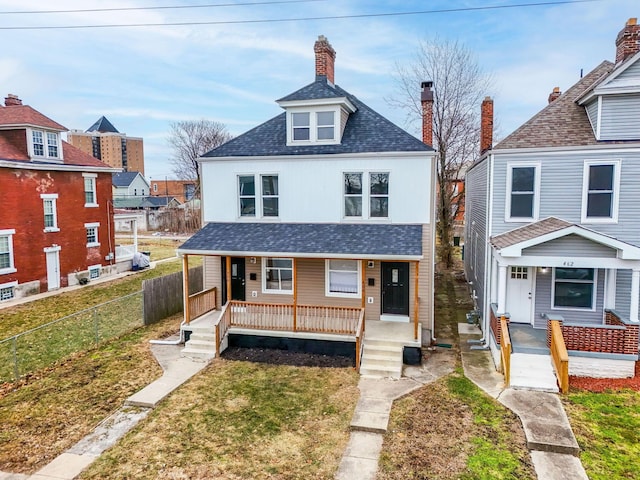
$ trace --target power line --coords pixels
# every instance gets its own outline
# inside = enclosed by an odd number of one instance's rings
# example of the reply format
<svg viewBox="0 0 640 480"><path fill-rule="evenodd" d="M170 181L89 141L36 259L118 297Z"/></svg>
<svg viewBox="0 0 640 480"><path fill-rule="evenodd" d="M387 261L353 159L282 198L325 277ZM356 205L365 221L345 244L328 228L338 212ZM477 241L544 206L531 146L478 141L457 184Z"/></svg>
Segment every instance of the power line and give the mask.
<svg viewBox="0 0 640 480"><path fill-rule="evenodd" d="M0 15L27 14L46 14L69 13L83 13L104 12L127 11L152 10L186 9L224 7L255 5L290 4L295 3L304 3L324 1L327 0L275 0L271 1L264 1L233 3L203 4L199 5L158 6L136 7L106 8L84 9L54 10L24 11L0 11Z"/></svg>
<svg viewBox="0 0 640 480"><path fill-rule="evenodd" d="M0 30L42 30L65 29L106 28L129 27L187 26L218 25L251 24L297 22L324 20L334 20L360 18L367 18L401 16L422 15L438 13L448 13L505 9L544 6L598 2L604 0L561 0L559 1L524 3L508 5L496 5L476 7L468 7L402 12L395 12L326 16L270 19L240 20L208 21L195 21L155 23L113 24L48 26L18 26L0 27Z"/></svg>

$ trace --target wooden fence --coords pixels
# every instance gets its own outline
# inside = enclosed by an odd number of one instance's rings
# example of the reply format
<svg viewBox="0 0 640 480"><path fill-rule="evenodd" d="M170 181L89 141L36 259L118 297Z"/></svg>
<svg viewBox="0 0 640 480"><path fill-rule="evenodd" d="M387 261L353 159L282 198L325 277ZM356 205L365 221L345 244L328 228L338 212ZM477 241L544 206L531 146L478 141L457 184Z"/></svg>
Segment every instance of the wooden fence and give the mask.
<svg viewBox="0 0 640 480"><path fill-rule="evenodd" d="M183 276L181 271L171 274L144 281L142 285L143 293L144 324L147 325L157 322L167 317L183 311L184 306L183 289ZM189 293L192 294L203 290L203 273L202 266L189 268Z"/></svg>

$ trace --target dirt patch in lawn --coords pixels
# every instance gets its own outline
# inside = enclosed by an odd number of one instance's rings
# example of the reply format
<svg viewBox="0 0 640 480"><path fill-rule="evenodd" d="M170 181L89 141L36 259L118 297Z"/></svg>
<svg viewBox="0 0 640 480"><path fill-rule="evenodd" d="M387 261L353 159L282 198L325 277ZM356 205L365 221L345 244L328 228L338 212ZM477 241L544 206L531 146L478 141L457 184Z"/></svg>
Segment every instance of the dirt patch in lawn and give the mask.
<svg viewBox="0 0 640 480"><path fill-rule="evenodd" d="M617 391L629 389L631 390L640 391L640 361L636 362L635 371L635 376L631 378L614 379L602 378L580 377L571 376L569 381L570 387L596 393L601 393L607 391Z"/></svg>

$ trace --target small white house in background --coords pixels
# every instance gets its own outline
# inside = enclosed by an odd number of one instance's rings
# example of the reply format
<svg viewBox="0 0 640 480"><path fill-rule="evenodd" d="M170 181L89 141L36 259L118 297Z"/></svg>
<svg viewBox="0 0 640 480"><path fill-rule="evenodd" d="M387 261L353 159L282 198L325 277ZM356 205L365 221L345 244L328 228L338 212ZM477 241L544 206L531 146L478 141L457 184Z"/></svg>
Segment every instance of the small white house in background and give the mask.
<svg viewBox="0 0 640 480"><path fill-rule="evenodd" d="M112 177L113 185L113 198L117 199L135 197L141 197L150 196L150 184L140 172L120 172L114 173Z"/></svg>
<svg viewBox="0 0 640 480"><path fill-rule="evenodd" d="M490 127L493 121L483 114L483 155L466 173L466 198L465 271L477 298L478 309L483 321L485 338L499 365L500 323L496 320L503 315L509 317L510 325L519 324L544 332L557 320L569 355L568 373L579 376L632 377L638 357L640 277L640 27L633 17L617 35L615 63L604 61L563 93L557 88L549 95L549 105L496 145L492 145ZM483 113L493 111L483 107Z"/></svg>
<svg viewBox="0 0 640 480"><path fill-rule="evenodd" d="M205 288L217 291L214 307L218 309L212 320L219 343L229 334L232 340L250 342L313 351L348 350L358 368L364 343L363 370L373 373L401 372L403 348L419 349L422 343L430 344L433 333L434 196L434 151L430 146L402 130L334 83L335 51L322 35L314 45L316 60L315 81L276 102L284 109L283 113L204 155L201 160L203 228L178 249L187 270L189 256L204 256ZM400 331L396 348L401 358L389 361L394 366L367 367L368 357L376 357L372 341L377 327L389 341L395 335L383 331L395 327ZM201 296L187 300L185 323L204 313ZM220 352L220 343L212 349Z"/></svg>

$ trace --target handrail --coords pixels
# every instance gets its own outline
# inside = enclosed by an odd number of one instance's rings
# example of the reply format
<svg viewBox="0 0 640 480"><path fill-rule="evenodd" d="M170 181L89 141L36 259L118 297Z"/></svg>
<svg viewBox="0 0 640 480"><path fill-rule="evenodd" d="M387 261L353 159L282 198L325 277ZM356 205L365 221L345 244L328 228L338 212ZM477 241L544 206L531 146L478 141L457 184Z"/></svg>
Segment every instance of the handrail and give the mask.
<svg viewBox="0 0 640 480"><path fill-rule="evenodd" d="M221 343L225 336L231 324L231 314L232 310L230 306L232 302L227 302L222 309L220 315L214 325L215 330L216 346L216 356L220 357Z"/></svg>
<svg viewBox="0 0 640 480"><path fill-rule="evenodd" d="M211 311L216 309L217 301L217 288L215 287L205 290L204 290L188 296L189 306L189 321L193 320Z"/></svg>
<svg viewBox="0 0 640 480"><path fill-rule="evenodd" d="M500 319L500 325L501 327L500 331L501 337L500 341L501 353L501 364L505 380L505 385L507 388L510 384L510 364L512 349L512 345L508 328L508 324L505 316L503 315Z"/></svg>
<svg viewBox="0 0 640 480"><path fill-rule="evenodd" d="M556 320L550 320L549 324L551 331L550 351L555 372L558 379L560 390L563 394L567 393L569 388L568 358L568 354L562 333L560 322Z"/></svg>
<svg viewBox="0 0 640 480"><path fill-rule="evenodd" d="M356 363L356 372L360 373L360 364L361 360L362 350L364 346L364 321L365 309L361 308L360 316L358 322L356 330Z"/></svg>

